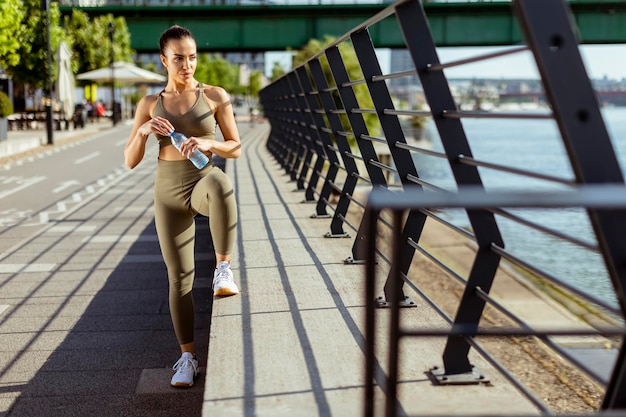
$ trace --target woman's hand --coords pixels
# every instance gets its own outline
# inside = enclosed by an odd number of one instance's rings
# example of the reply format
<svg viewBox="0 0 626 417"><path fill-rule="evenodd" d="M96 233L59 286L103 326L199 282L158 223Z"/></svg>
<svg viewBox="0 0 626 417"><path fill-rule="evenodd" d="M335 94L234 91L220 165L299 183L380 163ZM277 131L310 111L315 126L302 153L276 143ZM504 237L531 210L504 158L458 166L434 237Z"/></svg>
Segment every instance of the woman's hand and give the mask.
<svg viewBox="0 0 626 417"><path fill-rule="evenodd" d="M199 150L204 153L208 155L212 155L212 146L215 141L210 139L205 139L191 136L181 146L180 152L188 159L195 150Z"/></svg>
<svg viewBox="0 0 626 417"><path fill-rule="evenodd" d="M139 129L139 133L146 137L153 133L158 134L164 136L168 136L174 129L173 125L166 119L162 117L158 116L145 122Z"/></svg>

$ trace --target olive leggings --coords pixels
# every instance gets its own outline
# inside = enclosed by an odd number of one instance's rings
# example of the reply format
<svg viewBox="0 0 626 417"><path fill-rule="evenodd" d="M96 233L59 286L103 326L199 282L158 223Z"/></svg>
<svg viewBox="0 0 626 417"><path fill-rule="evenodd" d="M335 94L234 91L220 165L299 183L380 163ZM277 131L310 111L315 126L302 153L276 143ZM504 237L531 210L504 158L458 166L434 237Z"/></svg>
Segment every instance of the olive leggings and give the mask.
<svg viewBox="0 0 626 417"><path fill-rule="evenodd" d="M237 219L237 209L233 187L229 178L221 169L210 164L199 170L188 160L176 161L158 160L154 192L155 222L162 254L168 271L170 312L177 339L181 345L193 342L195 309L192 292L195 270L194 248L195 244L195 215L199 213L209 218L209 225L216 253L229 255L232 249L236 233Z"/></svg>

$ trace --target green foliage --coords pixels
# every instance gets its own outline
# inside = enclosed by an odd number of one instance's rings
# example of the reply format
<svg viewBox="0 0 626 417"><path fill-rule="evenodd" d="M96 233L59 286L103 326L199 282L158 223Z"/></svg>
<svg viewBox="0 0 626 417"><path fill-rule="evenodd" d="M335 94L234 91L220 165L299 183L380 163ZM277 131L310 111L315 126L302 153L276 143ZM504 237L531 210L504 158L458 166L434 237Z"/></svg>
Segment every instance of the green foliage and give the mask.
<svg viewBox="0 0 626 417"><path fill-rule="evenodd" d="M99 67L96 64L96 54L101 48L93 48L93 31L89 17L87 14L77 9L73 9L71 16L65 16L64 23L66 29L73 54L77 59L72 59L72 69L74 73L82 73Z"/></svg>
<svg viewBox="0 0 626 417"><path fill-rule="evenodd" d="M131 40L125 19L121 17L114 18L111 14L96 17L91 20L85 12L74 9L71 16L66 16L64 22L65 30L75 58L72 63L74 73L81 73L107 66L111 59L111 46L109 30L109 23L113 23L115 27L113 42L113 53L115 61L132 62L132 56L134 52L131 48Z"/></svg>
<svg viewBox="0 0 626 417"><path fill-rule="evenodd" d="M41 11L40 0L0 0L0 64L16 83L28 84L31 88L48 88L48 44L45 12ZM109 14L90 19L88 15L82 11L74 10L71 16L65 18L65 27L60 26L60 13L57 2L50 2L49 19L52 72L53 83L56 78L57 66L55 60L55 52L62 41L67 42L73 54L72 69L75 74L107 66L111 58L111 44L108 29L109 23L113 22L115 26L113 46L115 61L132 61L133 52L131 48L130 34L124 18Z"/></svg>
<svg viewBox="0 0 626 417"><path fill-rule="evenodd" d="M284 68L278 62L274 62L272 69L271 81L274 81L279 78L283 76L286 72Z"/></svg>
<svg viewBox="0 0 626 417"><path fill-rule="evenodd" d="M229 62L219 55L199 54L195 76L198 81L210 85L219 86L223 88L231 94L237 93L241 89L239 83L239 67Z"/></svg>
<svg viewBox="0 0 626 417"><path fill-rule="evenodd" d="M25 10L20 0L2 0L0 3L0 67L7 68L17 65L20 61L19 48L20 50L21 25L25 14Z"/></svg>
<svg viewBox="0 0 626 417"><path fill-rule="evenodd" d="M47 73L46 69L48 65L47 53L48 49L45 11L40 11L40 0L21 0L25 12L20 22L21 28L18 34L19 47L18 52L20 56L19 62L13 65L8 65L5 69L12 77L14 81L25 83L37 88L47 87ZM64 36L63 29L59 26L60 12L57 3L51 1L49 13L50 41L52 53L57 49Z"/></svg>
<svg viewBox="0 0 626 417"><path fill-rule="evenodd" d="M14 110L13 111L13 106L7 94L1 91L0 92L0 118L6 117L7 116L13 114Z"/></svg>
<svg viewBox="0 0 626 417"><path fill-rule="evenodd" d="M410 125L418 129L422 129L426 127L426 123L428 119L427 117L418 115L415 115L410 118Z"/></svg>
<svg viewBox="0 0 626 417"><path fill-rule="evenodd" d="M253 96L258 96L259 91L262 89L262 72L258 71L252 71L250 75L249 87L249 94Z"/></svg>
<svg viewBox="0 0 626 417"><path fill-rule="evenodd" d="M313 39L309 40L307 44L297 51L293 58L293 66L298 67L320 52L323 48L332 43L337 39L330 36L325 36L324 40Z"/></svg>

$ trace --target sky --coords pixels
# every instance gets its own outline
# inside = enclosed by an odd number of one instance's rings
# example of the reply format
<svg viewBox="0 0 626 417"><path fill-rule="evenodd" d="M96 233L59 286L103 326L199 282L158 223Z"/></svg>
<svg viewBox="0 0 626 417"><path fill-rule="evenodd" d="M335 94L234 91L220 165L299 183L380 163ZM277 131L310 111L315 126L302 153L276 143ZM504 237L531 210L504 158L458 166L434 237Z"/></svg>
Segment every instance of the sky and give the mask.
<svg viewBox="0 0 626 417"><path fill-rule="evenodd" d="M540 78L530 52L523 52L479 63L470 64L444 71L447 78ZM580 49L589 77L596 79L606 77L618 80L626 77L626 44L616 45L581 45ZM440 62L444 63L472 56L498 51L507 48L503 47L474 47L452 48L438 48ZM279 62L284 69L290 69L291 62L289 53L283 52L267 52L266 57L266 75L270 75L274 62ZM389 73L389 50L378 50L377 52L383 73Z"/></svg>

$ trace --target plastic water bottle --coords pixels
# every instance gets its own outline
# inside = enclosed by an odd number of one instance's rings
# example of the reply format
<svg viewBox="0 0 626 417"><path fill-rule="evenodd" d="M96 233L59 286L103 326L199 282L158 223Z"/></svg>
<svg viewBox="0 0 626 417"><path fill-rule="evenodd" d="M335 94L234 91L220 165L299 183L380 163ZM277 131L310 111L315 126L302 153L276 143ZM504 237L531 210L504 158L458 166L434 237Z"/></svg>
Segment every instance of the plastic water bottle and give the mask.
<svg viewBox="0 0 626 417"><path fill-rule="evenodd" d="M202 169L209 162L209 158L203 153L197 149L193 151L189 159L198 169ZM176 149L180 150L182 143L188 139L185 135L179 132L172 131L169 135L172 143Z"/></svg>

